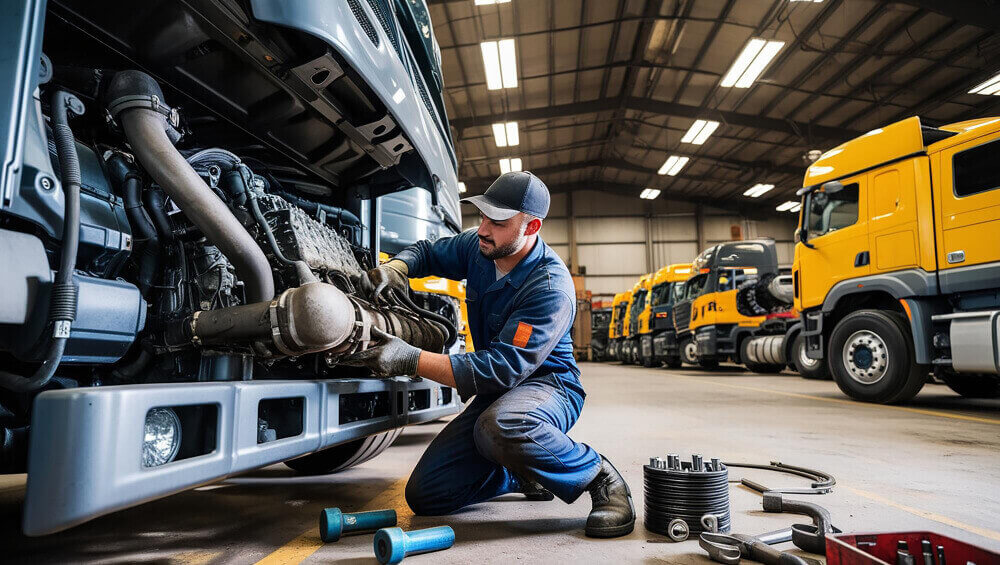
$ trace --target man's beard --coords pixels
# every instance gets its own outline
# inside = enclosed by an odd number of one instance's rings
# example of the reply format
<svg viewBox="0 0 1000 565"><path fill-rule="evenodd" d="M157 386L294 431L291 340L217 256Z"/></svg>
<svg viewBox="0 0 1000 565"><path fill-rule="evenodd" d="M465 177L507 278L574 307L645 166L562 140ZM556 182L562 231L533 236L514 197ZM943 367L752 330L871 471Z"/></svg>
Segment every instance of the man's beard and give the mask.
<svg viewBox="0 0 1000 565"><path fill-rule="evenodd" d="M480 251L483 256L490 260L495 260L512 255L520 250L525 243L527 237L522 229L520 235L514 240L502 246L496 247L491 251L487 253L480 248Z"/></svg>

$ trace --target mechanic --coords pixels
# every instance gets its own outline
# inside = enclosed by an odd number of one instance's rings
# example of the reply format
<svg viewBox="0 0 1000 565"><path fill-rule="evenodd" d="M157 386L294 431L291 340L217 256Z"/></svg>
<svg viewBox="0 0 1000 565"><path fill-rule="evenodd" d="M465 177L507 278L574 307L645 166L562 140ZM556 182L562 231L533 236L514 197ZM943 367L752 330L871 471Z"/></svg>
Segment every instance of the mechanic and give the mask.
<svg viewBox="0 0 1000 565"><path fill-rule="evenodd" d="M570 332L576 311L575 289L565 264L538 235L550 204L549 190L539 178L528 172L511 172L500 176L484 194L463 199L481 210L481 227L433 243L423 240L398 253L395 258L368 273L367 282L376 298L390 288L406 293L410 277L438 276L467 282L468 319L476 352L452 355L423 351L376 329L379 344L344 361L386 375L417 375L457 389L463 400L475 397L461 414L451 421L431 443L408 480L404 497L417 515L441 515L509 493L524 493L532 500L552 500L553 494L569 504L588 491L593 503L584 532L590 537L618 537L633 531L635 516L629 488L613 465L591 447L566 436L579 416L585 397L573 351Z"/></svg>

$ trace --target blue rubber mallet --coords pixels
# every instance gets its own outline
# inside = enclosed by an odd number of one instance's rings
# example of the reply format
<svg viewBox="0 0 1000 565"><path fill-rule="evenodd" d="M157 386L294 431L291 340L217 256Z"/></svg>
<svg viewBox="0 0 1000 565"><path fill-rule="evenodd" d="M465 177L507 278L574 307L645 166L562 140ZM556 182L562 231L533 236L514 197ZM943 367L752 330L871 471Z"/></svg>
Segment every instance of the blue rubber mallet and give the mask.
<svg viewBox="0 0 1000 565"><path fill-rule="evenodd" d="M344 513L338 508L328 508L321 511L319 523L321 539L325 542L334 542L339 540L342 535L350 533L372 532L379 529L397 525L397 515L394 509L352 513Z"/></svg>
<svg viewBox="0 0 1000 565"><path fill-rule="evenodd" d="M397 527L379 529L375 534L373 544L376 557L381 565L400 563L406 556L436 551L451 548L455 539L453 528L446 526L441 526L432 528L405 532Z"/></svg>

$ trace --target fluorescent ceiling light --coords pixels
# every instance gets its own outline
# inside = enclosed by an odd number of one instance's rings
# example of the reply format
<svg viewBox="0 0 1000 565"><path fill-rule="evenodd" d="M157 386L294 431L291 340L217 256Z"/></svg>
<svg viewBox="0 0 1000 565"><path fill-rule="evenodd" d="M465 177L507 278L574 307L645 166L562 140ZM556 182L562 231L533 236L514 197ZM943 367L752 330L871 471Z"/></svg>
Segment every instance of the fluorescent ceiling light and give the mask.
<svg viewBox="0 0 1000 565"><path fill-rule="evenodd" d="M823 1L824 0L790 0L790 2L803 2L801 1L810 2L819 3ZM477 3L481 1L482 0L475 0L478 2Z"/></svg>
<svg viewBox="0 0 1000 565"><path fill-rule="evenodd" d="M640 198L645 199L651 200L657 198L660 194L662 190L650 188L645 188L640 194Z"/></svg>
<svg viewBox="0 0 1000 565"><path fill-rule="evenodd" d="M510 2L510 0L474 0L474 5L478 6L483 5L501 4Z"/></svg>
<svg viewBox="0 0 1000 565"><path fill-rule="evenodd" d="M689 160L689 157L680 157L672 154L664 163L658 171L658 175L668 175L673 176L677 175L682 168L686 165Z"/></svg>
<svg viewBox="0 0 1000 565"><path fill-rule="evenodd" d="M505 123L496 123L492 124L492 128L494 135L497 147L515 146L519 144L519 135L517 122L509 122Z"/></svg>
<svg viewBox="0 0 1000 565"><path fill-rule="evenodd" d="M998 74L986 81L980 84L969 91L970 94L991 95L996 95L1000 96L1000 72Z"/></svg>
<svg viewBox="0 0 1000 565"><path fill-rule="evenodd" d="M772 184L762 184L758 183L743 193L744 196L748 196L753 198L757 198L769 191L773 189L776 186Z"/></svg>
<svg viewBox="0 0 1000 565"><path fill-rule="evenodd" d="M480 43L483 57L488 89L493 90L517 87L517 79L514 39L505 39L497 41L488 41Z"/></svg>
<svg viewBox="0 0 1000 565"><path fill-rule="evenodd" d="M775 207L776 211L784 212L785 211L789 211L797 206L799 206L799 202L795 201L787 201Z"/></svg>
<svg viewBox="0 0 1000 565"><path fill-rule="evenodd" d="M690 143L699 145L703 144L708 137L719 127L720 123L716 121L704 120L698 120L695 121L689 129L681 139L681 143Z"/></svg>
<svg viewBox="0 0 1000 565"><path fill-rule="evenodd" d="M788 212L798 213L801 209L801 203L796 203L795 206L791 207Z"/></svg>
<svg viewBox="0 0 1000 565"><path fill-rule="evenodd" d="M461 193L465 193L467 190L466 184L463 182L459 182L458 185L458 192Z"/></svg>
<svg viewBox="0 0 1000 565"><path fill-rule="evenodd" d="M764 70L784 44L784 41L770 41L753 37L747 44L721 81L719 86L726 87L748 88Z"/></svg>
<svg viewBox="0 0 1000 565"><path fill-rule="evenodd" d="M522 163L521 158L502 158L499 162L501 174L505 174L511 172L517 172L522 170Z"/></svg>

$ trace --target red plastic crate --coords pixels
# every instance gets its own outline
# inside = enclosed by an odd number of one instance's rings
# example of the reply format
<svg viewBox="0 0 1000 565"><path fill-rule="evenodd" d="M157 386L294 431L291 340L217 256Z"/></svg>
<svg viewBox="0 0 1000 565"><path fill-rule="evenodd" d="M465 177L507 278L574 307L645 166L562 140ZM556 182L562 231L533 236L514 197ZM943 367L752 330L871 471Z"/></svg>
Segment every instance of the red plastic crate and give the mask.
<svg viewBox="0 0 1000 565"><path fill-rule="evenodd" d="M851 534L826 535L826 551L827 565L895 565L898 541L903 540L907 542L909 551L913 556L917 565L924 565L921 547L921 540L929 540L934 550L934 565L939 565L936 548L942 545L945 556L945 565L966 565L971 562L977 565L1000 565L1000 554L940 534L929 532L901 532L895 533Z"/></svg>

